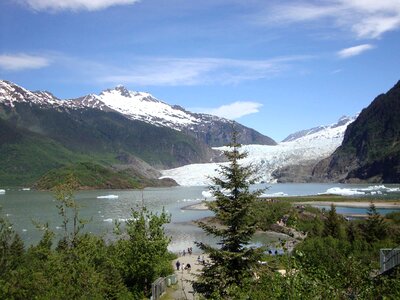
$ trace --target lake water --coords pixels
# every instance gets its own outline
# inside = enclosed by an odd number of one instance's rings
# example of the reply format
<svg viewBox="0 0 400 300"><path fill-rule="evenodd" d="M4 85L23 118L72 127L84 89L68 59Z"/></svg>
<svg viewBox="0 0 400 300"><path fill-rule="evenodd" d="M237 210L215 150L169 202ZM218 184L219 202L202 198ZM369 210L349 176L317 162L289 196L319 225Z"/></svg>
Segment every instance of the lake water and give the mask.
<svg viewBox="0 0 400 300"><path fill-rule="evenodd" d="M92 220L85 226L85 230L111 238L115 220L123 222L130 217L131 208L141 207L142 203L150 210L154 212L160 212L164 207L167 212L171 214L171 223L166 226L166 233L173 238L169 250L176 252L189 247L194 247L193 241L203 241L212 244L216 242L204 233L201 229L191 223L191 221L212 215L210 211L187 210L182 208L194 203L204 200L207 195L207 187L174 187L170 188L147 188L143 190L101 190L76 192L75 198L80 206L80 217ZM22 237L27 244L35 244L43 234L33 225L33 221L41 223L49 223L49 227L57 233L61 234L60 226L62 221L56 206L57 202L51 193L45 192L7 189L4 194L0 194L0 205L2 209L2 214L7 216L13 224L14 228ZM287 195L291 196L312 195L334 191L348 195L356 195L360 197L379 197L383 199L400 199L400 185L388 185L382 186L360 185L316 184L272 184L265 193L266 196ZM277 241L279 236L258 235L255 239L256 243L268 244L272 241ZM256 187L258 188L267 187L268 185Z"/></svg>

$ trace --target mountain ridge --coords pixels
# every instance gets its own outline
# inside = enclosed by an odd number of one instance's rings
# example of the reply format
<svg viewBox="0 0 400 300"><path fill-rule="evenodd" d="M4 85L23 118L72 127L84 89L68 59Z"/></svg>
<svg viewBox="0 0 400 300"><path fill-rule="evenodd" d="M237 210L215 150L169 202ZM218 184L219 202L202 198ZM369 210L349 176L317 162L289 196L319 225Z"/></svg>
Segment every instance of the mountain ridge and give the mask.
<svg viewBox="0 0 400 300"><path fill-rule="evenodd" d="M79 165L88 162L127 173L123 170L145 182L155 183L159 175L157 169L169 168L191 163L207 162L221 159L203 139L197 137L195 133L186 128L172 128L161 123L166 119L154 117L154 119L144 113L141 118L129 118L125 112L110 104L98 95L90 95L70 100L61 100L49 91L30 91L11 82L0 80L0 132L11 133L2 135L0 139L0 155L3 159L0 184L32 184L38 177L55 168L59 169L71 164ZM196 119L200 127L214 126L213 125L201 123L203 115L190 113L177 106L173 107L153 97L147 93L129 91L122 86L102 91L103 98L118 93L125 106L127 100L144 100L146 105L153 104L175 123L176 117L192 125ZM218 121L216 133L207 128L203 132L209 143L218 142L223 143L230 140L231 122L212 116L207 117ZM31 156L27 148L32 148L35 155ZM239 124L242 131L246 131L245 127ZM97 166L88 170L100 170ZM153 181L145 181L147 177ZM248 139L254 141L253 136ZM218 126L223 123L228 125Z"/></svg>
<svg viewBox="0 0 400 300"><path fill-rule="evenodd" d="M170 105L156 98L149 93L144 92L130 91L120 84L114 88L102 91L99 95L91 94L72 99L59 99L50 92L44 91L38 91L32 92L17 85L9 81L0 80L0 102L13 106L17 102L23 102L34 103L42 107L53 107L73 109L82 109L86 108L119 113L132 120L142 121L152 125L166 127L188 134L204 142L211 147L222 146L230 143L230 132L233 127L240 133L241 138L240 142L244 144L259 144L276 145L276 142L271 138L262 134L235 121L207 114L197 113L192 113L177 105Z"/></svg>
<svg viewBox="0 0 400 300"><path fill-rule="evenodd" d="M398 113L400 110L400 80L390 90L385 93L379 95L371 102L369 106L362 110L358 117L346 130L342 145L329 157L318 164L313 171L313 175L318 179L322 181L363 182L400 183L400 117Z"/></svg>

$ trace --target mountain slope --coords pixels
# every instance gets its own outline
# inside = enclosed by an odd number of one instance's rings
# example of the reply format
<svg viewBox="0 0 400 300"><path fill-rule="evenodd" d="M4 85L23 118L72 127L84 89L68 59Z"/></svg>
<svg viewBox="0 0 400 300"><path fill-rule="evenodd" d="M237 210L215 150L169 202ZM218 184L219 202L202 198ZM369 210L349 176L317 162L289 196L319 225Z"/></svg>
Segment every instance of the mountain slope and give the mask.
<svg viewBox="0 0 400 300"><path fill-rule="evenodd" d="M324 180L328 180L352 182L361 181L373 182L396 183L400 182L400 80L396 85L385 94L382 94L375 98L371 104L365 109L360 114L353 124L350 125L346 131L342 145L328 158L317 165L314 171L315 177Z"/></svg>
<svg viewBox="0 0 400 300"><path fill-rule="evenodd" d="M314 127L314 128L303 130L291 134L281 142L289 142L299 140L317 140L321 137L326 136L330 136L334 139L336 135L339 139L343 139L344 132L343 125L345 129L350 123L354 121L356 117L341 116L337 123L331 125ZM308 138L311 137L311 139Z"/></svg>
<svg viewBox="0 0 400 300"><path fill-rule="evenodd" d="M139 174L156 178L157 171L146 172L151 168L145 162L157 168L174 167L190 163L210 161L214 154L208 146L200 141L181 132L165 127L158 127L144 122L128 119L123 115L110 109L106 110L93 109L58 99L47 92L31 92L9 82L0 81L0 155L1 159L0 185L15 185L30 184L36 179L52 168L58 168L73 163L89 161L110 167L115 164L120 171L125 168L130 169L129 174ZM131 161L143 161L132 165Z"/></svg>
<svg viewBox="0 0 400 300"><path fill-rule="evenodd" d="M244 144L259 144L276 145L274 140L240 124L234 121L206 114L192 113L178 106L171 106L157 99L148 93L130 91L122 86L117 86L116 88L103 91L100 95L91 94L86 96L69 101L80 107L95 108L108 111L112 110L120 113L132 120L139 120L153 125L171 128L188 134L202 141L210 146L222 146L230 143L231 131L233 126L240 134L240 142Z"/></svg>

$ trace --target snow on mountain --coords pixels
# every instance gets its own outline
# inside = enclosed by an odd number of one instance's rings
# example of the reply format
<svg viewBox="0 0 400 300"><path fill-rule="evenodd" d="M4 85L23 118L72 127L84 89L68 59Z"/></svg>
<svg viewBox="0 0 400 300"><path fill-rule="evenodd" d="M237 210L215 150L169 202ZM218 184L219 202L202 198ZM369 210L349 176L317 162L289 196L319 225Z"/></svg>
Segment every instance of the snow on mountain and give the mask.
<svg viewBox="0 0 400 300"><path fill-rule="evenodd" d="M13 106L15 102L22 102L33 103L42 106L61 106L71 108L95 108L103 110L112 110L120 113L131 119L143 121L158 126L164 126L179 130L185 127L205 121L191 114L176 106L171 106L155 98L149 93L128 91L122 86L117 86L116 88L103 91L99 95L91 94L77 99L61 100L57 98L49 92L33 92L7 81L0 80L0 102Z"/></svg>
<svg viewBox="0 0 400 300"><path fill-rule="evenodd" d="M323 159L333 153L342 142L346 128L356 118L346 118L340 118L338 123L328 126L320 126L321 130L308 130L304 131L305 134L299 135L287 142L282 142L275 146L261 145L243 145L242 150L248 152L248 156L240 162L245 165L252 164L258 168L258 173L261 181L273 183L275 179L271 174L276 170L286 166L304 163ZM217 170L220 165L225 165L228 163L209 163L207 164L197 164L189 165L178 168L162 171L162 178L172 178L179 184L185 186L208 185L211 183L209 177L219 176ZM225 147L213 148L222 151L228 149Z"/></svg>
<svg viewBox="0 0 400 300"><path fill-rule="evenodd" d="M247 144L263 144L272 145L277 143L274 140L240 124L234 121L207 114L192 113L177 105L172 106L157 99L148 93L131 91L122 86L118 86L113 89L108 89L100 93L99 95L91 94L75 99L62 100L57 98L48 92L31 92L13 83L0 80L0 102L13 107L16 102L34 103L44 108L58 107L56 108L79 109L85 108L92 109L99 109L105 111L112 111L120 113L129 119L142 121L157 126L162 126L181 131L202 141L209 146L219 146L228 144L232 123L240 134L240 142Z"/></svg>
<svg viewBox="0 0 400 300"><path fill-rule="evenodd" d="M7 81L0 80L0 103L5 103L13 107L15 102L28 102L40 105L45 105L50 104L50 105L58 103L60 100L55 97L50 93L46 92L32 92Z"/></svg>
<svg viewBox="0 0 400 300"><path fill-rule="evenodd" d="M91 108L95 108L103 110L112 110L120 113L133 120L139 120L157 126L169 127L178 131L182 131L202 141L211 146L221 146L228 142L229 133L233 124L241 134L241 142L248 144L252 143L257 144L277 144L271 138L264 136L252 129L246 127L231 120L207 114L192 113L177 105L172 106L156 98L150 94L144 92L130 91L121 85L115 88L106 90L97 95L92 94L84 97L72 100L76 104Z"/></svg>
<svg viewBox="0 0 400 300"><path fill-rule="evenodd" d="M137 92L129 91L122 86L117 86L116 88L103 91L100 95L92 95L88 98L83 98L82 104L92 107L103 109L106 107L125 115L129 118L146 122L159 126L166 126L177 130L181 130L182 126L187 126L193 124L201 123L201 120L182 110L169 105L155 98L150 94L142 92Z"/></svg>

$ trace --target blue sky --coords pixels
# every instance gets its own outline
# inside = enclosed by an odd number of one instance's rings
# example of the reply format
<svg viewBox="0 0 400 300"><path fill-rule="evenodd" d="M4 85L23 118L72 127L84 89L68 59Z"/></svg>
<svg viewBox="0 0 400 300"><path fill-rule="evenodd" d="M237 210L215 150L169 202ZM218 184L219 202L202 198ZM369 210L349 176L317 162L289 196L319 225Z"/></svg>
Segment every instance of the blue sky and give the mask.
<svg viewBox="0 0 400 300"><path fill-rule="evenodd" d="M0 78L12 81L30 90L49 90L61 99L77 97L122 84L131 90L146 91L167 103L180 105L190 110L217 114L232 118L279 141L294 131L333 123L343 115L353 115L365 108L378 94L388 91L400 78L400 0L322 0L318 1L212 0L193 1L179 0L1 0L0 8Z"/></svg>

